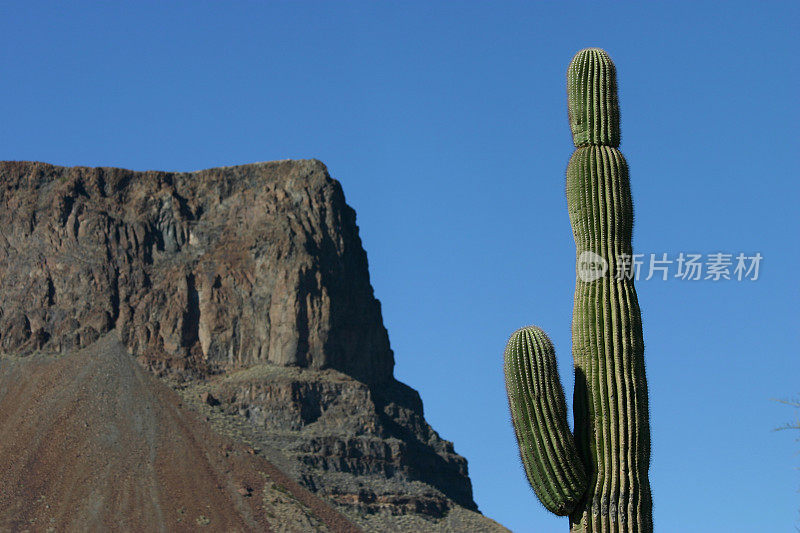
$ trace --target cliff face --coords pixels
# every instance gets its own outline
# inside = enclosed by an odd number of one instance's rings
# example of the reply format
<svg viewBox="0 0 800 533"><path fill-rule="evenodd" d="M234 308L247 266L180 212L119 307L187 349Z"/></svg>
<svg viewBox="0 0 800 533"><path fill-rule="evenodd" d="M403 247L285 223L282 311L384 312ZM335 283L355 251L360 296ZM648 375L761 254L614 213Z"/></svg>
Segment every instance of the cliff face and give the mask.
<svg viewBox="0 0 800 533"><path fill-rule="evenodd" d="M184 173L138 172L109 168L67 168L38 163L2 163L0 174L0 276L4 280L0 298L0 345L5 352L64 351L88 345L115 327L130 350L152 368L163 371L190 371L201 375L263 362L317 369L334 368L371 385L392 379L393 357L368 276L367 260L358 235L354 211L346 205L341 188L319 161L283 161Z"/></svg>
<svg viewBox="0 0 800 533"><path fill-rule="evenodd" d="M137 172L112 168L59 167L41 163L2 162L0 170L0 355L71 354L113 336L143 365L172 384L218 430L261 449L290 475L369 529L403 529L392 516L416 517L405 529L496 529L498 525L476 514L465 460L426 423L419 394L393 378L394 361L378 302L374 296L353 210L345 202L342 189L319 161L270 162L185 173Z"/></svg>

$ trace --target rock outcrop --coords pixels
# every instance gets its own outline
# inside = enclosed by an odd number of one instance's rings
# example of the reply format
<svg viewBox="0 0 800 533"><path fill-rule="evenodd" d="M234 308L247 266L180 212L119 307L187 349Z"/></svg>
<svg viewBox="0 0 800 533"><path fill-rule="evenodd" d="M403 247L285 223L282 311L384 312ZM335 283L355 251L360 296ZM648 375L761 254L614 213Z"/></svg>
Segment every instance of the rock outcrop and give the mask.
<svg viewBox="0 0 800 533"><path fill-rule="evenodd" d="M86 346L116 326L125 344L150 367L166 371L190 371L202 374L263 362L319 369L333 367L371 385L391 379L394 360L367 273L367 261L357 231L354 211L346 205L341 188L319 161L282 161L186 173L136 172L112 168L67 168L38 163L3 162L0 170L0 275L4 281L0 301L0 345L5 352L63 351Z"/></svg>
<svg viewBox="0 0 800 533"><path fill-rule="evenodd" d="M409 387L394 380L374 389L336 370L313 371L267 365L257 365L248 369L185 384L180 388L188 402L201 403L208 416L219 418L223 425L234 419L233 433L244 431L252 444L260 448L278 448L282 455L292 459L291 471L308 486L334 503L369 514L385 511L392 514L416 513L435 518L444 518L454 503L467 509L476 510L467 473L467 460L455 453L452 443L442 440L424 419L419 395ZM219 405L209 406L205 400L210 397L217 399Z"/></svg>
<svg viewBox="0 0 800 533"><path fill-rule="evenodd" d="M0 162L0 354L73 353L113 334L140 363L184 393L211 422L273 452L296 479L369 527L399 528L398 523L369 522L364 516L416 516L440 521L455 509L476 510L465 460L426 423L419 394L393 378L394 358L373 290L353 211L345 202L341 186L318 160L270 162L185 173L139 172L113 168L69 168L30 162ZM470 528L500 527L474 513Z"/></svg>

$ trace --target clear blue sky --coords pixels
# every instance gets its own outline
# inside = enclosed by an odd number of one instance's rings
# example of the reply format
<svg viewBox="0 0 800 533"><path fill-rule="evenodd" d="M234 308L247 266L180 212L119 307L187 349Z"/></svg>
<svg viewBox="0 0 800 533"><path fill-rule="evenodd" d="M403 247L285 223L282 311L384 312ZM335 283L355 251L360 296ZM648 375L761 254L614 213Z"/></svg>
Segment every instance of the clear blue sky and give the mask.
<svg viewBox="0 0 800 533"><path fill-rule="evenodd" d="M396 376L421 391L429 422L467 458L479 509L515 531L566 531L567 520L551 517L536 501L523 476L508 415L500 361L507 336L517 327L535 322L552 336L571 405L570 326L574 285L574 248L564 197L564 169L573 149L566 119L565 69L574 52L589 45L605 48L617 64L622 112L622 150L629 162L636 213L635 252L760 253L764 256L758 281L640 281L653 437L652 481L657 529L664 532L718 532L790 531L798 519L800 466L794 434L771 431L795 415L769 399L800 394L800 256L797 237L800 224L798 172L800 5L796 2L537 3L533 2L92 2L4 2L0 8L0 159L39 160L64 165L117 166L135 169L187 170L284 158L318 158L325 162L355 209L397 361Z"/></svg>

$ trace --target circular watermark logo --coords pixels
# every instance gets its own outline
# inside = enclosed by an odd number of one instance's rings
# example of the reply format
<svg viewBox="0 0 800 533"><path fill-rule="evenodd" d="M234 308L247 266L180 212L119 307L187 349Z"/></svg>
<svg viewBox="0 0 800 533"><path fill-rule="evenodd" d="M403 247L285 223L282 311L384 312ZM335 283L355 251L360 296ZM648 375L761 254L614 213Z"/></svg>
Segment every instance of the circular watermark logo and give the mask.
<svg viewBox="0 0 800 533"><path fill-rule="evenodd" d="M577 276L583 281L588 283L596 280L603 276L608 270L608 263L603 257L591 251L584 251L578 256L577 267Z"/></svg>

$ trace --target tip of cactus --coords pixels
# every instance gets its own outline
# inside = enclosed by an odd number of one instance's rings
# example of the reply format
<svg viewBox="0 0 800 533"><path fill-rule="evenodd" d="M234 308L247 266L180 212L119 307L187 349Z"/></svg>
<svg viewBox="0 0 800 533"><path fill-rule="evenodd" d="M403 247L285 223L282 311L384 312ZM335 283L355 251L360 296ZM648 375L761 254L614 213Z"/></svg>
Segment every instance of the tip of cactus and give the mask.
<svg viewBox="0 0 800 533"><path fill-rule="evenodd" d="M617 96L616 69L608 53L600 48L587 48L577 52L570 63L567 72L568 114L575 146L598 145L618 146L620 137L619 120L619 108Z"/></svg>
<svg viewBox="0 0 800 533"><path fill-rule="evenodd" d="M588 47L583 49L582 49L576 53L573 59L578 56L582 54L591 53L595 53L604 55L608 58L608 53L603 49L599 47Z"/></svg>
<svg viewBox="0 0 800 533"><path fill-rule="evenodd" d="M585 48L577 52L572 59L569 66L569 70L573 71L580 68L585 61L598 61L602 66L613 67L613 62L610 57L610 56L603 48L591 47L589 48Z"/></svg>
<svg viewBox="0 0 800 533"><path fill-rule="evenodd" d="M521 334L525 332L539 332L544 333L542 329L537 326L533 325L529 325L527 326L521 327L516 330L512 333L512 337L514 335Z"/></svg>
<svg viewBox="0 0 800 533"><path fill-rule="evenodd" d="M513 340L522 336L529 337L533 337L538 339L545 340L550 344L550 340L546 333L542 329L537 326L533 325L529 325L520 328L513 332L509 338L509 342Z"/></svg>

